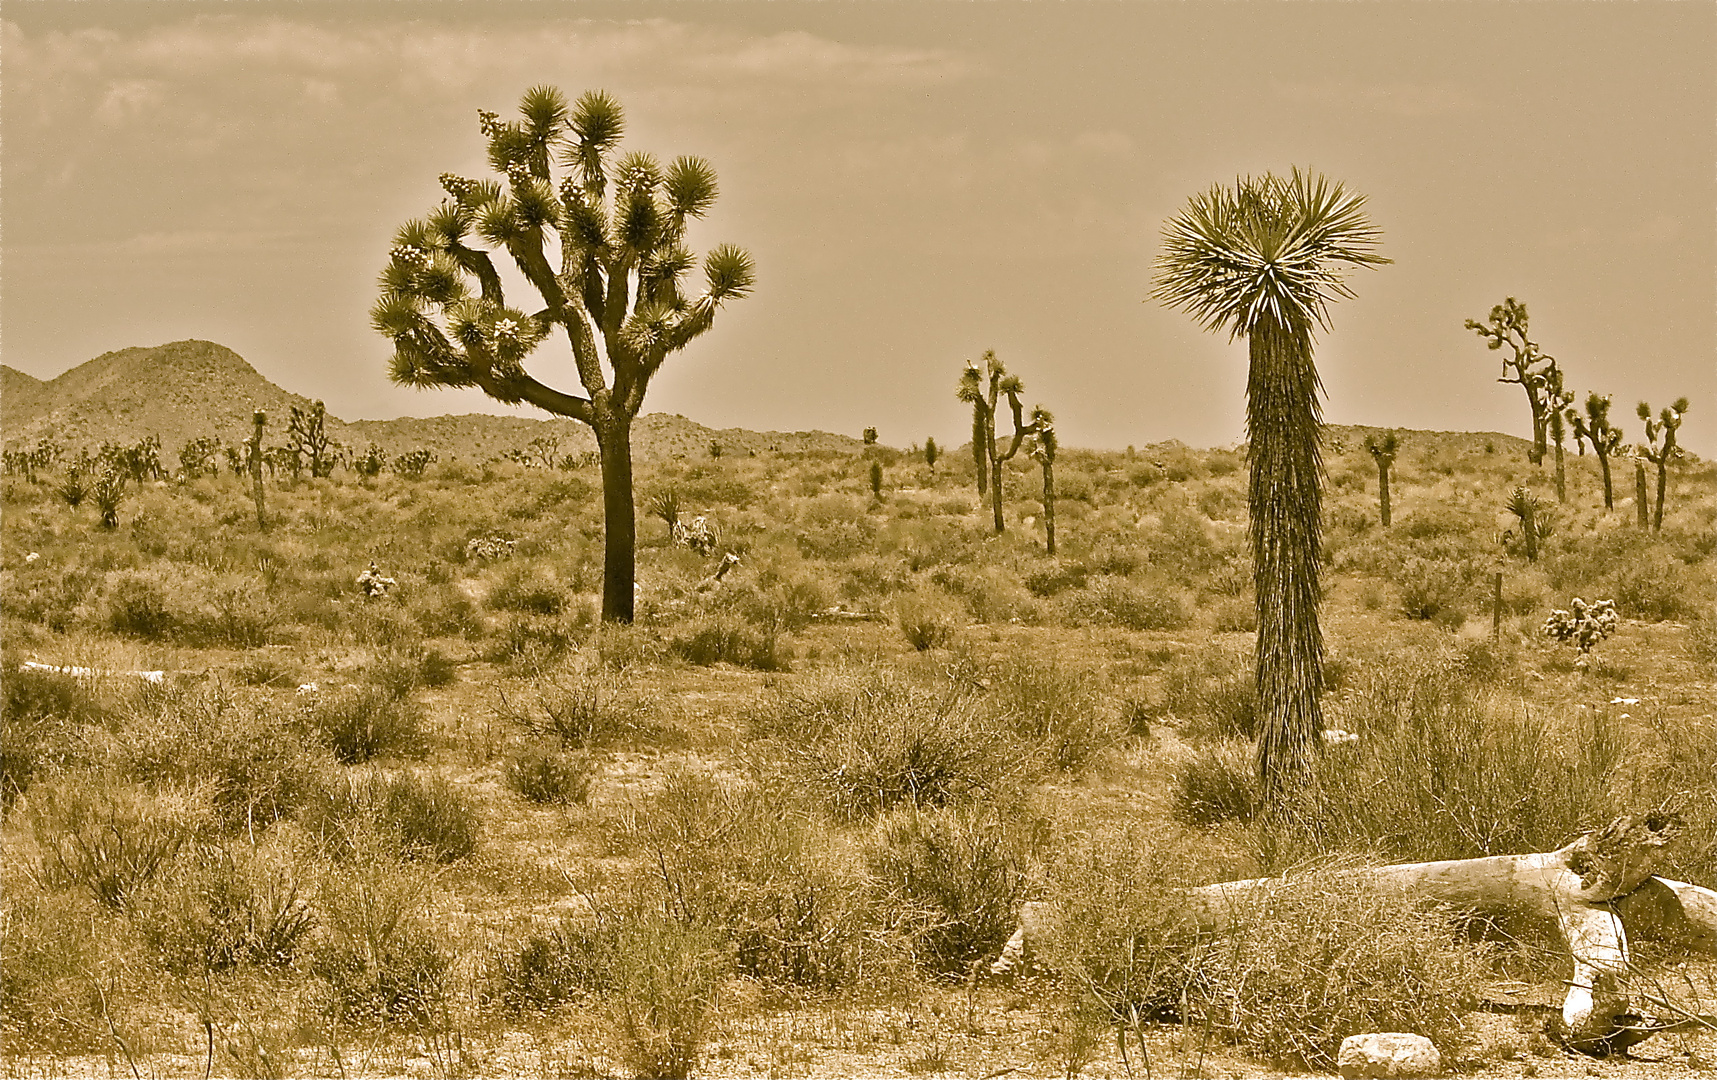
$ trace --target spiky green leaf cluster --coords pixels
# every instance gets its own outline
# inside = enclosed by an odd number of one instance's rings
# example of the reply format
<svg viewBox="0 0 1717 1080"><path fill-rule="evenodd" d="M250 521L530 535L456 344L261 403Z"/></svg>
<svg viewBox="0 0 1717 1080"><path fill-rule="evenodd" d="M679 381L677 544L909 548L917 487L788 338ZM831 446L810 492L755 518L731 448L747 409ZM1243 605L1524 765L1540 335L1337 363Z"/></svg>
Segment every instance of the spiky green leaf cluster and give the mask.
<svg viewBox="0 0 1717 1080"><path fill-rule="evenodd" d="M1333 301L1353 295L1342 276L1345 267L1373 267L1390 262L1375 251L1381 235L1363 214L1364 196L1347 193L1342 185L1297 169L1287 179L1270 174L1239 178L1232 187L1217 185L1191 199L1187 207L1164 226L1164 252L1159 258L1152 296L1169 306L1187 311L1208 331L1228 330L1232 337L1248 336L1266 323L1301 334L1328 327L1328 307Z"/></svg>

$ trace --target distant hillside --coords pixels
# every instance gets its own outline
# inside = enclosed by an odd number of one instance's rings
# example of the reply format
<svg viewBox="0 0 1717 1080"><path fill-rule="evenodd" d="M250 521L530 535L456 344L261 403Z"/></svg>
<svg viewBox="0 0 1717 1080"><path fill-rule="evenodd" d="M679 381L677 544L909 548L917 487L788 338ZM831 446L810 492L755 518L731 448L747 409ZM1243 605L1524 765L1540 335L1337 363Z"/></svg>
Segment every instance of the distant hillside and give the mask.
<svg viewBox="0 0 1717 1080"><path fill-rule="evenodd" d="M289 407L310 407L312 400L277 387L235 352L211 342L193 340L106 353L46 382L6 366L0 384L0 419L6 446L28 445L43 437L70 447L95 447L104 442L130 442L157 434L171 463L178 448L191 438L212 434L231 444L247 439L255 407L269 412L268 443L282 443ZM571 420L469 414L458 416L346 422L330 415L326 426L332 438L359 451L372 443L391 455L418 448L434 450L439 457L484 461L524 447L539 437L559 439L558 454L593 452L596 444L587 426ZM752 432L739 429L714 430L677 415L647 414L635 421L633 444L639 458L706 455L713 442L732 455L765 450L854 452L863 445L859 439L822 432Z"/></svg>

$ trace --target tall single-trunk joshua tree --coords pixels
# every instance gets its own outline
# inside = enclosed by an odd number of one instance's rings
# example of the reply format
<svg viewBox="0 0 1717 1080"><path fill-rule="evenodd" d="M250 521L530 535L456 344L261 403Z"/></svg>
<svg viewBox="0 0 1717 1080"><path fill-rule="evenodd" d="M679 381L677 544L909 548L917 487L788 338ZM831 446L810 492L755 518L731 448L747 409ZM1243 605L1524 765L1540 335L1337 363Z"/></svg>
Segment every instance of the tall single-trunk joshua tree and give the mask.
<svg viewBox="0 0 1717 1080"><path fill-rule="evenodd" d="M1185 209L1167 223L1152 296L1169 306L1187 311L1207 329L1247 338L1250 366L1247 388L1250 534L1254 564L1257 621L1256 678L1263 720L1257 755L1258 774L1267 796L1279 796L1290 779L1304 773L1320 740L1324 650L1320 626L1321 425L1319 382L1313 359L1313 331L1327 327L1330 303L1353 295L1341 276L1345 266L1370 267L1389 262L1375 252L1380 235L1363 213L1363 196L1346 192L1340 184L1296 169L1290 177L1247 177L1194 196Z"/></svg>
<svg viewBox="0 0 1717 1080"><path fill-rule="evenodd" d="M1047 409L1040 405L1034 408L1031 417L1032 440L1027 452L1029 456L1040 464L1042 472L1042 501L1046 540L1046 555L1056 556L1055 488L1053 466L1058 445L1053 416Z"/></svg>
<svg viewBox="0 0 1717 1080"><path fill-rule="evenodd" d="M1385 433L1380 439L1368 434L1363 445L1374 459L1378 470L1379 479L1380 524L1386 529L1391 525L1391 507L1389 481L1390 469L1399 449L1399 439L1396 433L1392 430Z"/></svg>
<svg viewBox="0 0 1717 1080"><path fill-rule="evenodd" d="M477 387L503 403L527 402L553 414L581 420L594 430L601 459L605 517L603 620L629 623L633 616L636 536L630 433L648 386L665 359L708 330L723 303L747 296L755 280L752 259L742 248L714 247L701 262L708 287L695 299L683 292L683 279L698 263L685 241L688 223L706 213L717 197L716 173L702 158L680 157L665 168L648 153L619 154L624 119L619 103L602 91L587 92L570 109L560 91L545 86L530 89L520 102L521 121L503 123L494 112L478 112L490 162L502 181L439 177L448 197L423 219L408 222L398 231L371 321L395 346L390 375L407 386ZM556 330L564 333L584 394L567 393L534 379L524 368L525 357ZM508 306L494 257L509 258L542 303L534 312Z"/></svg>

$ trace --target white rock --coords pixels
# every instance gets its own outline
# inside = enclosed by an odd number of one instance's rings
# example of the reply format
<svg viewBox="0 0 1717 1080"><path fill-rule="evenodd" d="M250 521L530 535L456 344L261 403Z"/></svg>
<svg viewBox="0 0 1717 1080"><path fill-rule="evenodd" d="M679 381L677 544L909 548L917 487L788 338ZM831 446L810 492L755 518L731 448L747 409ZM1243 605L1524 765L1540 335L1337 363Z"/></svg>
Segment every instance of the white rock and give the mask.
<svg viewBox="0 0 1717 1080"><path fill-rule="evenodd" d="M1340 1075L1345 1078L1399 1078L1435 1076L1442 1072L1440 1053L1428 1038L1417 1034L1389 1032L1353 1035L1343 1039L1337 1061Z"/></svg>

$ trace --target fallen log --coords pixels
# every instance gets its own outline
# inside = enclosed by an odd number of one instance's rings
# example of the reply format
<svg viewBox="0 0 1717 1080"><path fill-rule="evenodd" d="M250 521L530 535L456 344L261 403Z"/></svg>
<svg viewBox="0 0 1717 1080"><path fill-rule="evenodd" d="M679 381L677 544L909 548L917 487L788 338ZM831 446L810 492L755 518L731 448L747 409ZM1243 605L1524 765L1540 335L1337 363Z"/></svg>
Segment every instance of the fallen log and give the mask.
<svg viewBox="0 0 1717 1080"><path fill-rule="evenodd" d="M1653 876L1665 846L1680 826L1670 814L1628 815L1555 851L1386 866L1349 871L1379 885L1398 887L1408 894L1473 914L1534 916L1557 926L1574 964L1561 1011L1562 1036L1570 1047L1600 1055L1621 1049L1656 1032L1705 1025L1705 1018L1643 1016L1632 1011L1634 970L1629 957L1629 938L1658 941L1689 951L1717 956L1717 890ZM1187 890L1188 912L1202 929L1217 933L1239 922L1281 879L1268 878L1217 883ZM1019 927L990 970L1003 975L1027 963L1034 941L1054 932L1057 920L1052 906L1039 902L1025 905Z"/></svg>

